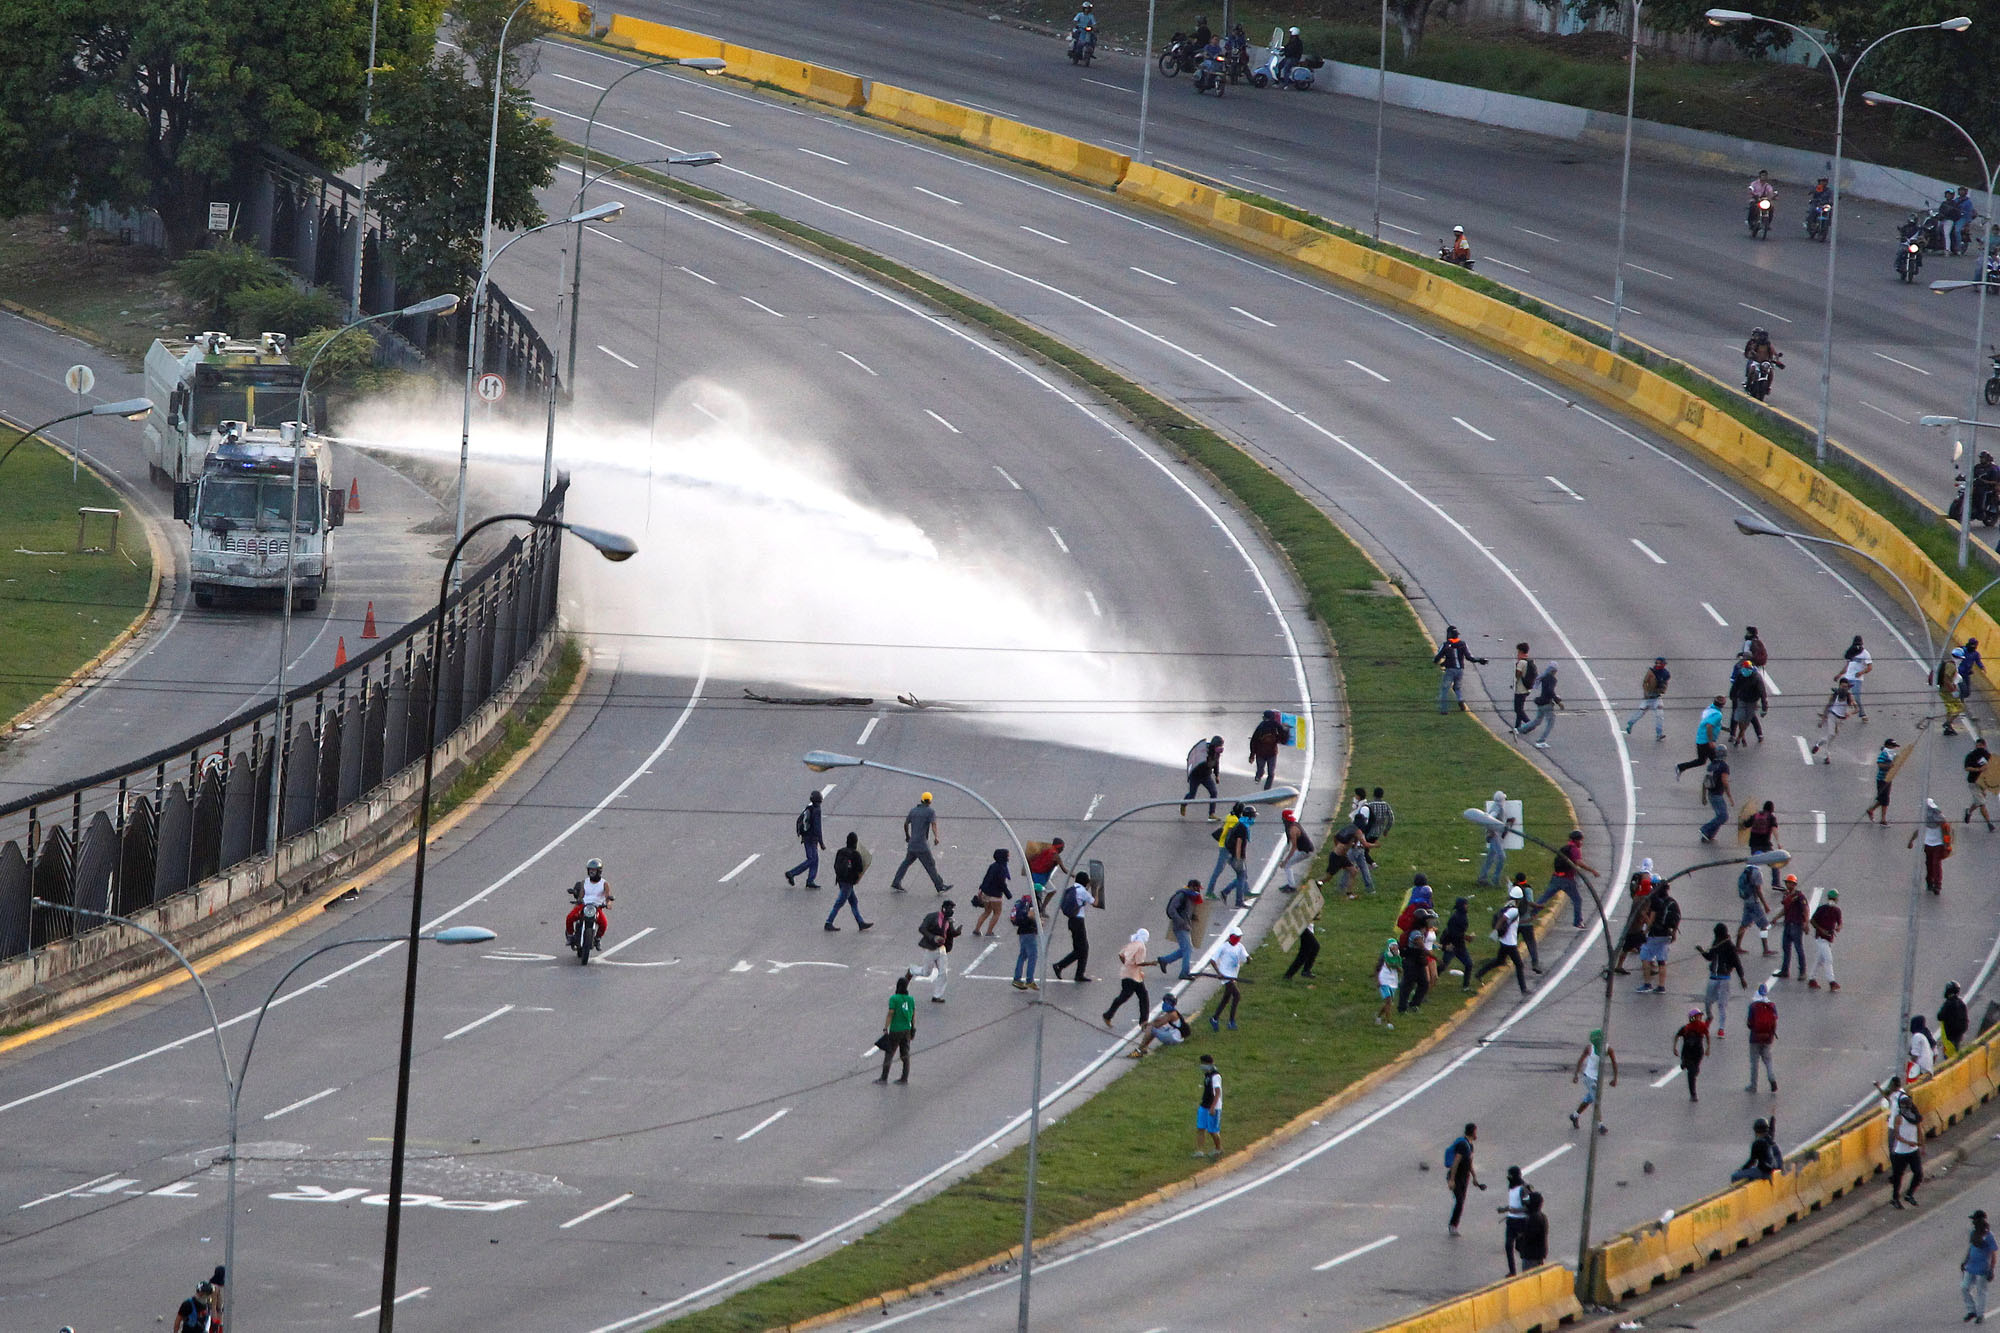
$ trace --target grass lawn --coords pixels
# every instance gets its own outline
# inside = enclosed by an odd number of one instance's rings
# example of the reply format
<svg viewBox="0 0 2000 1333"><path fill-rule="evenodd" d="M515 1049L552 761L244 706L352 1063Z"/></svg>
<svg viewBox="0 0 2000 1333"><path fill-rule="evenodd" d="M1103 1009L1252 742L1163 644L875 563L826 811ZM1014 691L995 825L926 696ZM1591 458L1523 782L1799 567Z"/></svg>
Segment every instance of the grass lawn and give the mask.
<svg viewBox="0 0 2000 1333"><path fill-rule="evenodd" d="M16 715L100 651L132 621L151 595L151 556L138 519L113 491L85 470L72 485L69 459L37 438L20 447L8 461L0 493L0 723ZM75 551L79 507L121 508L117 550L83 555ZM107 534L108 518L93 516L86 540L101 546ZM0 453L15 442L17 432L0 429Z"/></svg>
<svg viewBox="0 0 2000 1333"><path fill-rule="evenodd" d="M0 291L13 301L97 333L136 365L153 340L168 328L180 334L187 331L167 276L167 262L155 252L102 239L78 241L74 224L62 231L44 215L27 215L9 220L0 234Z"/></svg>

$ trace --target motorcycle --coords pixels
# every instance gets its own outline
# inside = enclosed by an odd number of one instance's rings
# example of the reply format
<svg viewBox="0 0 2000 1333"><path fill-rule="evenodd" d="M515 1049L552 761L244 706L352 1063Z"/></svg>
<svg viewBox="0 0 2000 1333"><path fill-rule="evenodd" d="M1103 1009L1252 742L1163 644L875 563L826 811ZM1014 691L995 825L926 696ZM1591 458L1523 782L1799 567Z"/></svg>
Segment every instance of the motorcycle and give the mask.
<svg viewBox="0 0 2000 1333"><path fill-rule="evenodd" d="M1094 30L1078 25L1073 30L1068 55L1073 64L1080 64L1088 68L1094 56L1096 35Z"/></svg>
<svg viewBox="0 0 2000 1333"><path fill-rule="evenodd" d="M1280 76L1279 70L1282 54L1282 42L1277 42L1268 49L1266 60L1248 75L1253 86L1262 89L1273 83L1299 91L1310 90L1314 83L1314 71L1324 66L1323 58L1315 56L1303 57Z"/></svg>
<svg viewBox="0 0 2000 1333"><path fill-rule="evenodd" d="M581 965L588 966L590 954L599 948L599 939L597 918L598 910L587 907L580 915L576 928L569 936L567 942L576 954ZM583 885L579 880L568 893L575 903L582 903Z"/></svg>
<svg viewBox="0 0 2000 1333"><path fill-rule="evenodd" d="M1218 97L1225 95L1228 83L1226 62L1220 59L1202 59L1196 73L1193 86L1198 95L1213 90Z"/></svg>
<svg viewBox="0 0 2000 1333"><path fill-rule="evenodd" d="M1806 233L1811 240L1825 242L1830 234L1832 217L1832 206L1829 200L1810 204L1805 224Z"/></svg>
<svg viewBox="0 0 2000 1333"><path fill-rule="evenodd" d="M1247 46L1232 42L1224 46L1224 58L1227 77L1231 83L1247 82L1252 81L1252 73Z"/></svg>
<svg viewBox="0 0 2000 1333"><path fill-rule="evenodd" d="M1990 482L1982 480L1974 484L1973 520L1988 528L2000 523L2000 489L1996 489ZM1958 472L1955 476L1955 497L1947 511L1947 518L1952 521L1958 521L1962 514L1965 500L1966 476Z"/></svg>
<svg viewBox="0 0 2000 1333"><path fill-rule="evenodd" d="M1194 73L1198 69L1200 50L1187 34L1176 32L1171 36L1168 46L1159 59L1159 70L1164 77L1172 78L1183 72Z"/></svg>
<svg viewBox="0 0 2000 1333"><path fill-rule="evenodd" d="M1924 250L1935 253L1946 253L1950 251L1950 224L1936 208L1931 208L1921 216L1920 235Z"/></svg>
<svg viewBox="0 0 2000 1333"><path fill-rule="evenodd" d="M1990 371L1983 390L1985 402L1989 405L2000 405L2000 354L1989 348Z"/></svg>
<svg viewBox="0 0 2000 1333"><path fill-rule="evenodd" d="M1766 399L1773 383L1775 366L1772 361L1759 359L1746 361L1744 388L1749 395L1761 402Z"/></svg>
<svg viewBox="0 0 2000 1333"><path fill-rule="evenodd" d="M1438 244L1438 257L1440 261L1459 266L1470 272L1473 268L1475 260L1468 254L1463 260L1453 256L1451 244L1441 238Z"/></svg>
<svg viewBox="0 0 2000 1333"><path fill-rule="evenodd" d="M1899 227L1895 271L1898 277L1905 283L1914 283L1921 270L1923 261L1923 244L1921 238L1922 222L1915 214L1910 219Z"/></svg>
<svg viewBox="0 0 2000 1333"><path fill-rule="evenodd" d="M1751 236L1756 239L1768 239L1775 210L1775 195L1769 195L1751 200L1746 209L1746 222Z"/></svg>

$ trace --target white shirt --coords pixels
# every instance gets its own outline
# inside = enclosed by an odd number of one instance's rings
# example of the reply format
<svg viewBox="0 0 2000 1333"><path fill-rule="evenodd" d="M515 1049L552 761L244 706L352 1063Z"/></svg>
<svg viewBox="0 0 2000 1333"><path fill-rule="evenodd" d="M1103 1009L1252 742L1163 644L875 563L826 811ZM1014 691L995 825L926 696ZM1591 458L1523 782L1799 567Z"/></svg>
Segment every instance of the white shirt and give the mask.
<svg viewBox="0 0 2000 1333"><path fill-rule="evenodd" d="M1851 683L1859 682L1872 665L1872 656L1863 648L1853 658L1848 660L1841 678Z"/></svg>
<svg viewBox="0 0 2000 1333"><path fill-rule="evenodd" d="M1944 842L1944 836L1943 825L1926 823L1921 832L1921 842L1925 847L1942 846Z"/></svg>
<svg viewBox="0 0 2000 1333"><path fill-rule="evenodd" d="M1912 1122L1901 1114L1896 1105L1892 1103L1891 1112L1891 1151L1898 1153L1913 1153L1920 1150L1922 1139L1920 1122Z"/></svg>
<svg viewBox="0 0 2000 1333"><path fill-rule="evenodd" d="M1525 1203L1525 1194L1527 1186L1510 1186L1507 1196L1507 1217L1516 1220L1524 1219L1527 1215Z"/></svg>
<svg viewBox="0 0 2000 1333"><path fill-rule="evenodd" d="M1934 1071L1936 1054L1931 1042L1922 1032L1911 1032L1909 1036L1909 1056L1917 1072L1921 1074L1928 1074Z"/></svg>
<svg viewBox="0 0 2000 1333"><path fill-rule="evenodd" d="M1385 958L1378 968L1377 981L1379 986L1386 986L1393 987L1399 984L1400 972L1397 968L1390 966Z"/></svg>
<svg viewBox="0 0 2000 1333"><path fill-rule="evenodd" d="M1582 1074L1583 1079L1594 1082L1598 1079L1600 1070L1600 1057L1594 1045L1588 1049L1584 1059Z"/></svg>
<svg viewBox="0 0 2000 1333"><path fill-rule="evenodd" d="M1239 944L1224 943L1218 950L1215 956L1215 962L1218 972L1225 978L1235 979L1248 956L1248 951Z"/></svg>
<svg viewBox="0 0 2000 1333"><path fill-rule="evenodd" d="M1507 946L1518 945L1518 930L1520 915L1519 908L1511 903L1502 916L1499 928L1500 943Z"/></svg>
<svg viewBox="0 0 2000 1333"><path fill-rule="evenodd" d="M608 881L601 878L594 881L586 876L582 883L582 904L587 907L602 907L606 901L608 896Z"/></svg>

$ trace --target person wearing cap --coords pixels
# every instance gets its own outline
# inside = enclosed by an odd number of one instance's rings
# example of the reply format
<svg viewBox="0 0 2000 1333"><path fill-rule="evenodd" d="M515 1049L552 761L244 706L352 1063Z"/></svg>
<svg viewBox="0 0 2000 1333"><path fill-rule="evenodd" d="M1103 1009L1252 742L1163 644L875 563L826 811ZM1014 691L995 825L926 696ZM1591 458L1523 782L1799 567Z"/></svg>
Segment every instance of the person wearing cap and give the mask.
<svg viewBox="0 0 2000 1333"><path fill-rule="evenodd" d="M1676 780L1689 769L1705 766L1713 760L1716 746L1723 730L1725 700L1723 696L1714 696L1711 702L1700 715L1695 731L1695 758L1676 765Z"/></svg>
<svg viewBox="0 0 2000 1333"><path fill-rule="evenodd" d="M1488 829L1485 836L1485 850L1476 882L1479 886L1499 886L1504 883L1506 852L1505 839L1514 829L1516 821L1507 811L1507 798L1504 790L1496 790L1484 809L1488 817L1500 823L1502 827Z"/></svg>
<svg viewBox="0 0 2000 1333"><path fill-rule="evenodd" d="M1690 1102L1698 1102L1698 1078L1702 1062L1710 1050L1709 1026L1700 1008L1690 1008L1687 1013L1687 1021L1674 1033L1669 1050L1678 1057L1680 1068L1685 1073Z"/></svg>
<svg viewBox="0 0 2000 1333"><path fill-rule="evenodd" d="M1162 999L1159 1012L1146 1021L1137 1047L1129 1054L1129 1058L1142 1058L1155 1041L1163 1047L1181 1044L1189 1035L1188 1024L1178 1008L1173 994L1166 994Z"/></svg>
<svg viewBox="0 0 2000 1333"><path fill-rule="evenodd" d="M1753 1123L1753 1139L1748 1157L1744 1165L1731 1174L1730 1181L1735 1182L1770 1179L1784 1168L1783 1155L1776 1142L1775 1114L1768 1118L1758 1118Z"/></svg>
<svg viewBox="0 0 2000 1333"><path fill-rule="evenodd" d="M1195 954L1191 938L1196 912L1202 901L1202 885L1198 879L1189 879L1184 886L1171 895L1164 908L1170 931L1178 947L1171 953L1162 955L1154 961L1164 974L1169 963L1179 962L1179 980L1191 978Z"/></svg>
<svg viewBox="0 0 2000 1333"><path fill-rule="evenodd" d="M1517 985L1522 995L1528 994L1525 972L1519 949L1520 935L1524 903L1522 897L1511 897L1495 916L1492 935L1498 945L1496 955L1473 974L1473 980L1483 980L1485 975L1505 962L1511 962L1516 973ZM1385 1014L1387 997L1385 993Z"/></svg>
<svg viewBox="0 0 2000 1333"><path fill-rule="evenodd" d="M1962 1275L1961 1292L1966 1309L1963 1322L1983 1324L1987 1301L1988 1287L1994 1275L1996 1256L2000 1249L1989 1226L1985 1210L1976 1210L1969 1215L1971 1227L1966 1256L1960 1267Z"/></svg>
<svg viewBox="0 0 2000 1333"><path fill-rule="evenodd" d="M1906 841L1906 849L1913 848L1920 837L1924 843L1924 886L1936 896L1942 891L1944 862L1952 853L1952 827L1933 798L1925 797L1922 824Z"/></svg>
<svg viewBox="0 0 2000 1333"><path fill-rule="evenodd" d="M1875 759L1875 798L1863 817L1874 823L1876 811L1881 810L1880 824L1886 826L1893 780L1903 758L1899 744L1894 738L1887 738Z"/></svg>
<svg viewBox="0 0 2000 1333"><path fill-rule="evenodd" d="M1186 811L1186 802L1194 798L1197 790L1206 789L1209 799L1207 818L1212 821L1217 820L1216 801L1218 794L1218 779L1224 744L1221 735L1214 735L1206 741L1199 741L1190 749L1186 762L1187 788L1178 814L1184 818Z"/></svg>
<svg viewBox="0 0 2000 1333"><path fill-rule="evenodd" d="M1144 980L1150 934L1146 928L1141 927L1134 931L1127 944L1120 949L1118 954L1121 985L1118 996L1101 1016L1106 1027L1110 1029L1114 1017L1128 997L1136 997L1138 1014L1143 1024L1150 1011L1150 997Z"/></svg>
<svg viewBox="0 0 2000 1333"><path fill-rule="evenodd" d="M1746 1020L1749 1057L1749 1082L1744 1091L1755 1093L1757 1086L1757 1071L1761 1061L1771 1092L1776 1091L1772 1054L1777 1032L1777 1009L1770 997L1768 983L1760 983L1747 1011Z"/></svg>
<svg viewBox="0 0 2000 1333"><path fill-rule="evenodd" d="M1579 829L1572 829L1565 845L1554 857L1552 874L1544 893L1534 901L1538 909L1553 899L1559 892L1567 895L1572 902L1573 928L1582 928L1581 893L1575 878L1579 870L1594 874L1600 873L1582 860L1583 832Z"/></svg>
<svg viewBox="0 0 2000 1333"><path fill-rule="evenodd" d="M1216 879L1223 865L1227 864L1233 872L1231 881L1223 886L1220 897L1227 900L1234 892L1236 907L1240 909L1247 905L1249 894L1247 871L1248 845L1256 823L1255 809L1246 807L1240 816L1220 830L1218 863L1211 875L1208 891L1213 891Z"/></svg>
<svg viewBox="0 0 2000 1333"><path fill-rule="evenodd" d="M1804 942L1808 924L1809 900L1801 889L1796 874L1784 875L1782 895L1778 910L1781 927L1781 968L1772 974L1776 979L1790 979L1793 959L1796 954L1799 977L1803 979L1807 972Z"/></svg>
<svg viewBox="0 0 2000 1333"><path fill-rule="evenodd" d="M182 1302L177 1313L172 1333L207 1333L221 1327L216 1317L218 1301L214 1284L208 1281L198 1283L192 1295Z"/></svg>
<svg viewBox="0 0 2000 1333"><path fill-rule="evenodd" d="M1842 928L1842 912L1838 905L1839 893L1837 889L1829 889L1823 902L1811 914L1809 920L1814 936L1814 957L1811 971L1807 974L1808 988L1814 990L1820 989L1819 975L1824 972L1829 992L1838 992L1841 988L1835 976L1832 949L1834 940Z"/></svg>
<svg viewBox="0 0 2000 1333"><path fill-rule="evenodd" d="M1472 260L1472 251L1464 226L1460 224L1453 227L1453 234L1450 244L1449 259L1452 263L1469 267Z"/></svg>
<svg viewBox="0 0 2000 1333"><path fill-rule="evenodd" d="M1241 997L1238 981L1241 969L1247 960L1250 952L1243 946L1241 932L1231 931L1222 946L1217 949L1211 962L1213 972L1223 983L1214 1012L1209 1017L1210 1029L1215 1032L1226 1008L1228 1016L1227 1022L1230 1030L1236 1030L1238 1008Z"/></svg>
<svg viewBox="0 0 2000 1333"><path fill-rule="evenodd" d="M1580 1127L1581 1114L1600 1099L1600 1062L1608 1062L1610 1067L1610 1086L1615 1087L1618 1081L1618 1064L1614 1049L1609 1047L1602 1028L1595 1028L1590 1031L1585 1049L1580 1055L1573 1070L1572 1084L1581 1081L1585 1090L1583 1098L1569 1117L1573 1129ZM1602 1122L1601 1106L1599 1112L1599 1133L1607 1132L1608 1127Z"/></svg>
<svg viewBox="0 0 2000 1333"><path fill-rule="evenodd" d="M1248 745L1254 768L1253 781L1261 781L1264 790L1269 790L1274 782L1276 761L1279 748L1292 743L1293 735L1291 729L1285 726L1277 710L1265 710L1249 738Z"/></svg>
<svg viewBox="0 0 2000 1333"><path fill-rule="evenodd" d="M1537 913L1535 909L1527 875L1523 872L1517 872L1509 888L1509 898L1517 904L1520 912L1521 939L1531 970L1539 975L1542 971L1539 960L1535 923Z"/></svg>
<svg viewBox="0 0 2000 1333"><path fill-rule="evenodd" d="M1663 717L1663 705L1671 675L1666 658L1657 656L1641 678L1641 705L1624 724L1624 732L1629 736L1635 726L1648 712L1652 713L1656 731L1656 742L1664 740L1666 735Z"/></svg>
<svg viewBox="0 0 2000 1333"><path fill-rule="evenodd" d="M1298 822L1295 811L1288 807L1281 811L1281 831L1286 849L1279 866L1284 876L1283 892L1292 893L1297 891L1297 867L1309 863L1315 847L1308 833Z"/></svg>
<svg viewBox="0 0 2000 1333"><path fill-rule="evenodd" d="M1010 920L1017 933L1017 957L1012 972L1012 986L1018 990L1040 990L1036 976L1039 956L1041 919L1039 907L1032 893L1023 893L1011 910Z"/></svg>
<svg viewBox="0 0 2000 1333"><path fill-rule="evenodd" d="M1943 1055L1947 1059L1955 1058L1959 1054L1966 1034L1969 1029L1969 1014L1958 982L1948 981L1943 990L1942 1003L1936 1014Z"/></svg>
<svg viewBox="0 0 2000 1333"><path fill-rule="evenodd" d="M1071 951L1052 965L1052 973L1060 980L1065 968L1074 962L1076 969L1075 982L1080 984L1094 981L1087 973L1089 946L1085 913L1091 907L1101 907L1088 872L1077 872L1072 882L1063 892L1058 907L1067 924L1071 943Z"/></svg>
<svg viewBox="0 0 2000 1333"><path fill-rule="evenodd" d="M1433 662L1443 670L1437 700L1438 713L1448 712L1448 700L1455 698L1461 711L1468 709L1462 694L1462 677L1465 666L1469 663L1486 664L1488 659L1475 656L1459 636L1456 626L1447 626L1445 641L1433 656Z"/></svg>
<svg viewBox="0 0 2000 1333"><path fill-rule="evenodd" d="M918 803L905 815L904 828L907 847L906 856L892 878L891 889L903 892L903 875L912 864L920 864L932 880L937 892L942 893L951 888L939 874L931 849L940 839L933 802L933 793L923 792Z"/></svg>

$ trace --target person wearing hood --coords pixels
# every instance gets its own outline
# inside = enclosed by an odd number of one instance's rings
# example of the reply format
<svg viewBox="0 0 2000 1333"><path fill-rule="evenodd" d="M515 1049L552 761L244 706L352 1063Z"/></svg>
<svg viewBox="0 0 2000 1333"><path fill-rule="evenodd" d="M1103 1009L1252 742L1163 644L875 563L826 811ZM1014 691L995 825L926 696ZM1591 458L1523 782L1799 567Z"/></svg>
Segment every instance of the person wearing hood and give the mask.
<svg viewBox="0 0 2000 1333"><path fill-rule="evenodd" d="M1750 1080L1745 1090L1754 1094L1757 1089L1757 1071L1761 1062L1771 1092L1777 1091L1772 1059L1777 1031L1777 1009L1770 996L1769 985L1765 982L1758 985L1753 999L1747 1007L1746 1022L1749 1058Z"/></svg>
<svg viewBox="0 0 2000 1333"><path fill-rule="evenodd" d="M1399 914L1396 924L1399 933L1407 932L1416 921L1420 913L1433 907L1433 891L1425 874L1419 872L1414 875L1412 887L1405 905Z"/></svg>
<svg viewBox="0 0 2000 1333"><path fill-rule="evenodd" d="M1461 896L1455 899L1455 904L1442 929L1440 936L1438 963L1441 973L1447 963L1456 960L1460 965L1463 991L1471 990L1473 975L1473 964L1470 956L1467 935L1469 927L1469 898Z"/></svg>
<svg viewBox="0 0 2000 1333"><path fill-rule="evenodd" d="M1488 659L1475 656L1460 637L1456 626L1447 626L1445 641L1433 656L1433 662L1442 669L1437 705L1438 713L1447 713L1449 700L1456 699L1460 711L1468 710L1462 692L1462 675L1467 663L1487 664Z"/></svg>
<svg viewBox="0 0 2000 1333"><path fill-rule="evenodd" d="M1141 927L1133 932L1127 944L1119 950L1121 988L1117 997L1102 1015L1103 1022L1108 1028L1113 1026L1113 1019L1128 997L1136 997L1139 1020L1144 1023L1150 1011L1150 997L1144 980L1150 934L1146 928Z"/></svg>
<svg viewBox="0 0 2000 1333"><path fill-rule="evenodd" d="M1429 946L1431 927L1436 915L1426 906L1415 909L1411 926L1400 934L1399 945L1402 961L1397 1007L1397 1013L1404 1013L1420 1007L1427 996L1430 985L1432 962Z"/></svg>
<svg viewBox="0 0 2000 1333"><path fill-rule="evenodd" d="M1507 813L1507 798L1504 790L1496 790L1485 808L1485 813L1492 819L1500 822L1505 827L1489 829L1486 834L1486 847L1476 882L1480 886L1501 887L1504 883L1506 856L1505 838L1514 831L1515 820Z"/></svg>
<svg viewBox="0 0 2000 1333"><path fill-rule="evenodd" d="M1277 710L1265 710L1249 737L1248 746L1254 765L1253 781L1261 781L1264 790L1269 790L1273 784L1279 747L1292 744L1293 733L1282 721Z"/></svg>
<svg viewBox="0 0 2000 1333"><path fill-rule="evenodd" d="M1522 995L1528 994L1525 972L1519 949L1525 897L1515 894L1501 909L1495 918L1492 934L1498 945L1495 957L1479 967L1473 975L1473 980L1482 980L1486 974L1505 963L1511 963L1516 973L1517 985Z"/></svg>
<svg viewBox="0 0 2000 1333"><path fill-rule="evenodd" d="M1389 1015L1399 992L1401 979L1402 959L1398 940L1392 935L1386 941L1378 957L1378 968L1376 978L1380 1003L1375 1019L1377 1025L1393 1028Z"/></svg>
<svg viewBox="0 0 2000 1333"><path fill-rule="evenodd" d="M983 932L990 936L996 934L1003 907L1012 896L1010 887L1011 871L1009 849L1001 848L996 850L972 899L972 906L981 909L971 932L976 937Z"/></svg>
<svg viewBox="0 0 2000 1333"><path fill-rule="evenodd" d="M1209 795L1208 818L1213 822L1217 817L1218 780L1224 745L1223 737L1216 735L1204 742L1197 742L1189 751L1186 761L1187 789L1179 809L1179 815L1185 817L1186 803L1194 798L1198 790L1205 789Z"/></svg>
<svg viewBox="0 0 2000 1333"><path fill-rule="evenodd" d="M1768 1119L1760 1118L1753 1122L1753 1139L1747 1161L1730 1176L1731 1181L1769 1180L1784 1168L1783 1155L1776 1142L1775 1133L1775 1114Z"/></svg>
<svg viewBox="0 0 2000 1333"><path fill-rule="evenodd" d="M1909 1022L1908 1061L1906 1068L1906 1080L1911 1084L1928 1077L1936 1070L1936 1046L1924 1015L1912 1015Z"/></svg>
<svg viewBox="0 0 2000 1333"><path fill-rule="evenodd" d="M1946 1059L1957 1058L1969 1026L1969 1014L1958 983L1950 980L1944 988L1942 1004L1936 1014L1942 1045L1942 1053Z"/></svg>
<svg viewBox="0 0 2000 1333"><path fill-rule="evenodd" d="M857 885L867 867L856 832L849 832L842 847L834 854L833 863L837 894L823 928L828 931L838 931L835 919L843 905L848 907L860 931L872 929L872 923L862 919L858 906Z"/></svg>
<svg viewBox="0 0 2000 1333"><path fill-rule="evenodd" d="M1920 837L1923 843L1925 887L1935 895L1942 894L1944 861L1952 854L1952 838L1951 825L1934 799L1925 797L1922 824L1919 829L1913 831L1906 843L1906 849L1914 847Z"/></svg>
<svg viewBox="0 0 2000 1333"><path fill-rule="evenodd" d="M1573 1128L1579 1128L1582 1113L1600 1100L1601 1063L1608 1062L1610 1070L1610 1086L1615 1087L1619 1081L1618 1064L1614 1048L1609 1048L1602 1028L1594 1028L1589 1033L1585 1050L1580 1055L1573 1070L1572 1083L1582 1082L1585 1091L1582 1099L1569 1117ZM1608 1132L1608 1127L1603 1121L1600 1106L1599 1115L1599 1133Z"/></svg>

